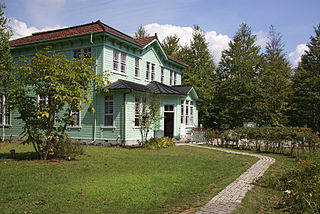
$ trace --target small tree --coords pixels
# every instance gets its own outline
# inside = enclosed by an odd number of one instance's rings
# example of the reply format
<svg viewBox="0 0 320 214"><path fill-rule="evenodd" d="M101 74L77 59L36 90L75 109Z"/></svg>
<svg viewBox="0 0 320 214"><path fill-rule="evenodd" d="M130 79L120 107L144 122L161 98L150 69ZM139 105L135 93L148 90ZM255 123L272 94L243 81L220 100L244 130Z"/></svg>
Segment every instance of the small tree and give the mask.
<svg viewBox="0 0 320 214"><path fill-rule="evenodd" d="M166 54L171 55L169 56L177 57L180 50L180 47L179 42L180 38L175 34L172 36L173 35L165 37L161 44Z"/></svg>
<svg viewBox="0 0 320 214"><path fill-rule="evenodd" d="M13 81L12 70L13 63L12 62L12 57L10 51L9 39L12 34L11 28L10 27L7 23L7 19L4 15L3 9L5 9L5 5L0 3L0 95L7 95L10 87L10 85ZM0 109L2 117L1 115L0 121L4 121L5 115L5 108L3 105ZM4 140L4 135L5 130L4 127L4 123L2 126L2 136L1 138L3 142Z"/></svg>
<svg viewBox="0 0 320 214"><path fill-rule="evenodd" d="M152 128L155 132L159 127L159 122L162 118L161 114L160 113L160 97L155 94L150 94L143 98L144 101L141 104L141 106L136 106L137 109L136 112L139 112L137 118L140 130L141 138L141 144L144 145L148 137L148 133Z"/></svg>
<svg viewBox="0 0 320 214"><path fill-rule="evenodd" d="M95 74L95 64L91 57L87 57L81 56L80 59L76 58L69 60L63 55L57 54L53 51L46 49L35 54L31 59L21 58L21 64L17 66L16 77L16 83L9 95L9 102L11 109L16 108L20 114L19 118L24 122L23 131L21 134L25 139L25 143L32 143L39 159L47 159L50 150L58 148L69 138L65 133L67 127L74 124L72 113L82 109L81 104L90 104L90 111L94 112L91 95L93 90L91 86L95 86L96 91L104 91L107 89L103 89L105 78L102 74Z"/></svg>

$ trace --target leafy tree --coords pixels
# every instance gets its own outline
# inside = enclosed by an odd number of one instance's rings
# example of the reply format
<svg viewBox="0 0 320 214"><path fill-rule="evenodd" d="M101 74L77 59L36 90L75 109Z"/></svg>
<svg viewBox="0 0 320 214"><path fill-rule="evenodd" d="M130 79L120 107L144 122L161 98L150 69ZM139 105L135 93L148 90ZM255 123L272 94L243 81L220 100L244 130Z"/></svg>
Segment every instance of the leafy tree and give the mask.
<svg viewBox="0 0 320 214"><path fill-rule="evenodd" d="M218 91L215 102L217 113L217 128L227 129L237 126L242 126L243 122L249 121L252 122L258 122L259 114L257 103L261 98L261 74L264 68L264 60L263 55L260 54L260 47L255 44L256 40L256 36L252 34L251 29L247 24L241 24L232 41L229 42L229 49L222 51L222 57L217 70L217 79Z"/></svg>
<svg viewBox="0 0 320 214"><path fill-rule="evenodd" d="M7 23L7 19L4 15L3 9L5 9L5 5L0 3L0 95L5 94L3 95L7 95L10 85L13 81L12 70L13 65L12 61L12 57L10 51L9 39L12 34L11 28L9 27ZM5 108L1 108L1 114L2 116L1 121L4 121L5 112L4 111ZM2 141L4 141L4 130L5 132L4 126L2 126Z"/></svg>
<svg viewBox="0 0 320 214"><path fill-rule="evenodd" d="M198 104L199 110L199 122L203 124L208 127L212 127L213 117L213 111L214 107L212 102L215 92L215 85L213 84L214 78L214 73L215 67L212 55L210 54L206 40L203 32L199 26L195 25L193 31L193 37L191 41L190 47L186 46L182 47L179 53L178 58L187 63L190 66L182 73L182 80L183 84L189 84L193 85L199 96L202 98L203 102Z"/></svg>
<svg viewBox="0 0 320 214"><path fill-rule="evenodd" d="M135 31L135 35L134 37L139 39L140 38L145 38L150 36L146 31L144 27L141 25L140 25L137 31L136 33Z"/></svg>
<svg viewBox="0 0 320 214"><path fill-rule="evenodd" d="M292 91L291 82L291 68L287 59L284 53L284 45L281 40L281 35L275 31L275 27L271 24L269 34L269 41L267 42L265 58L266 58L266 66L263 71L262 80L262 91L263 95L260 103L260 110L262 113L259 119L259 125L276 126L282 126L287 124L286 114L289 108L289 99Z"/></svg>
<svg viewBox="0 0 320 214"><path fill-rule="evenodd" d="M162 42L162 46L165 52L169 55L175 57L179 54L180 47L179 42L180 39L176 34L172 36L167 36Z"/></svg>
<svg viewBox="0 0 320 214"><path fill-rule="evenodd" d="M65 132L67 127L74 124L72 113L82 109L81 104L90 104L90 110L94 112L91 95L92 91L92 86L95 85L98 91L106 91L103 89L105 78L102 74L96 75L94 70L95 64L92 58L83 56L79 59L75 58L69 61L65 56L57 54L53 51L47 49L36 53L32 58L22 58L20 65L17 66L16 77L16 83L9 95L9 103L12 109L16 108L20 114L19 118L24 122L22 136L26 139L24 143L32 143L39 159L47 159L50 151L60 147L64 143L68 142L68 137Z"/></svg>
<svg viewBox="0 0 320 214"><path fill-rule="evenodd" d="M141 137L141 144L143 145L145 144L148 137L148 133L152 130L156 131L159 127L159 122L162 118L161 114L160 113L160 98L155 94L149 94L145 97L143 97L143 101L140 106L136 106L136 112L138 112L138 118L137 116Z"/></svg>
<svg viewBox="0 0 320 214"><path fill-rule="evenodd" d="M293 87L294 91L293 100L294 110L291 116L292 124L295 125L302 126L306 125L311 128L316 132L320 133L320 25L314 28L315 32L315 36L310 36L311 42L306 46L309 48L301 58L301 61L296 70L294 75L293 82Z"/></svg>

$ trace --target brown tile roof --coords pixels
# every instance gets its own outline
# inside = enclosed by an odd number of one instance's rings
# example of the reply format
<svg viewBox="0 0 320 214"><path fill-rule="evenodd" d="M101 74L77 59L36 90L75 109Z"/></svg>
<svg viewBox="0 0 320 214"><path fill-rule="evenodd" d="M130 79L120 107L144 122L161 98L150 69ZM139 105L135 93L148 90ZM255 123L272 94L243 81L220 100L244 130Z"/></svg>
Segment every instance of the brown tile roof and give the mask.
<svg viewBox="0 0 320 214"><path fill-rule="evenodd" d="M126 40L131 42L137 45L144 47L155 39L157 39L156 33L154 36L138 39L136 39L117 30L105 24L98 20L98 21L86 24L65 28L54 30L34 33L30 36L25 37L17 39L10 41L10 46L16 46L28 44L45 41L57 39L70 37L80 35L88 34L94 32L101 32L106 31ZM167 57L172 60L187 66L186 64L170 56Z"/></svg>

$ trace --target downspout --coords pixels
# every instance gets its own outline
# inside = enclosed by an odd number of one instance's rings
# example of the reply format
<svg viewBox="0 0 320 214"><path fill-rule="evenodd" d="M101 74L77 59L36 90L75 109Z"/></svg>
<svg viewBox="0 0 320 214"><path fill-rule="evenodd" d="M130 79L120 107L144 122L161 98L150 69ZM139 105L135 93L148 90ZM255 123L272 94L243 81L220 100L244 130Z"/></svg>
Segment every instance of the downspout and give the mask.
<svg viewBox="0 0 320 214"><path fill-rule="evenodd" d="M132 89L131 88L129 92L125 92L123 95L123 130L122 143L123 147L125 145L126 137L126 95L130 93L132 93Z"/></svg>
<svg viewBox="0 0 320 214"><path fill-rule="evenodd" d="M96 136L96 113L94 113L94 117L93 130L93 135L92 139L91 144L94 143L95 143L96 138L95 134ZM94 104L94 108L96 108L97 104L97 102L95 90L95 84L93 84L93 96ZM93 42L93 32L91 32L90 41L91 45L91 49L92 51L95 44ZM94 68L95 72L95 75L97 75L97 70L98 69ZM95 48L95 52L94 56L96 57L96 50ZM97 60L96 58L95 60ZM97 61L96 62L97 64Z"/></svg>

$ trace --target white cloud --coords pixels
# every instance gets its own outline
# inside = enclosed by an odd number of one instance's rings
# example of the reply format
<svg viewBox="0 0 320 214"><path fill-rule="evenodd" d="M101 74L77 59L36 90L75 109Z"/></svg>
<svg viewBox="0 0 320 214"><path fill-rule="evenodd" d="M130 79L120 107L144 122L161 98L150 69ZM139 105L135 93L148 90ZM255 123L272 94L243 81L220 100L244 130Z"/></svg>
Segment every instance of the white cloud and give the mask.
<svg viewBox="0 0 320 214"><path fill-rule="evenodd" d="M269 40L269 39L266 33L262 31L259 31L254 33L256 35L257 39L255 43L257 45L263 47L261 48L265 48L267 43Z"/></svg>
<svg viewBox="0 0 320 214"><path fill-rule="evenodd" d="M28 27L27 24L14 18L10 18L9 21L9 25L11 26L14 33L13 37L10 39L15 39L27 36L29 36L33 33L36 32L52 30L62 28L64 28L58 25L57 26L45 27L41 29L35 28L37 27L31 27L33 26Z"/></svg>
<svg viewBox="0 0 320 214"><path fill-rule="evenodd" d="M190 44L192 37L193 28L191 27L184 27L166 24L167 25L161 25L157 23L153 23L144 26L145 29L149 34L154 35L156 32L160 41L161 41L167 36L173 35L176 34L180 39L180 45ZM223 50L228 48L228 44L231 39L227 35L217 34L216 31L207 31L209 32L205 32L204 31L206 40L208 43L208 47L212 54L213 54L215 63L219 62L221 58L221 53Z"/></svg>
<svg viewBox="0 0 320 214"><path fill-rule="evenodd" d="M308 48L306 44L301 44L297 45L295 50L294 51L289 53L289 60L293 67L296 67L300 61L301 60L301 56L305 53L306 50L308 50Z"/></svg>

